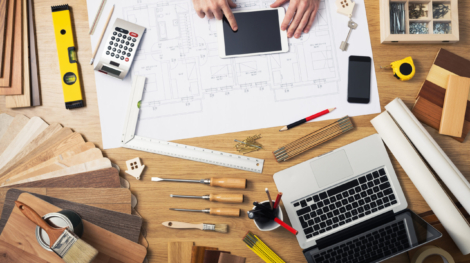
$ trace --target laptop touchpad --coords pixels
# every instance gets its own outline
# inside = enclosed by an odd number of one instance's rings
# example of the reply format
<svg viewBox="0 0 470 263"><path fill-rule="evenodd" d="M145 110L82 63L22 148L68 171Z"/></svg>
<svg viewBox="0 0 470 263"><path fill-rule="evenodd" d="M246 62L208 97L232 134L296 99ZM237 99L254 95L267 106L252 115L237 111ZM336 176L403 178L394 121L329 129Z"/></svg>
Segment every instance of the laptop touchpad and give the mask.
<svg viewBox="0 0 470 263"><path fill-rule="evenodd" d="M310 165L312 169L314 175L319 187L322 188L326 186L336 182L353 175L353 171L345 151L344 150L340 150L333 153L327 155L311 162Z"/></svg>

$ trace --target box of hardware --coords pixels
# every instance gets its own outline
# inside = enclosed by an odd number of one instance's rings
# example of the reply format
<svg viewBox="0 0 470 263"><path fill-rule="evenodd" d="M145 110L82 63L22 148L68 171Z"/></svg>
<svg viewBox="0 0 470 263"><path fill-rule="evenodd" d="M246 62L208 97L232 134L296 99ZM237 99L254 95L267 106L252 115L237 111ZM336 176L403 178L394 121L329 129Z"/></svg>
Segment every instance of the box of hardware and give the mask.
<svg viewBox="0 0 470 263"><path fill-rule="evenodd" d="M381 37L381 43L454 43L459 41L458 0L380 0L380 15Z"/></svg>

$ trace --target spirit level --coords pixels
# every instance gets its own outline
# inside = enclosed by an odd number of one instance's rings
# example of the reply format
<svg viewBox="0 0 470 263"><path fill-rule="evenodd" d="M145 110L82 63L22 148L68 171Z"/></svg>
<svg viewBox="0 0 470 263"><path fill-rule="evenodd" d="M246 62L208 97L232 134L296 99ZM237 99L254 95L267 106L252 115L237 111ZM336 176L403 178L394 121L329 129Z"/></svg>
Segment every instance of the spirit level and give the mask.
<svg viewBox="0 0 470 263"><path fill-rule="evenodd" d="M66 5L52 6L52 15L58 55L60 67L60 71L62 78L62 83L64 98L66 109L71 109L84 107L84 102L82 96L80 80L78 71L77 56L74 41L69 7L67 3Z"/></svg>

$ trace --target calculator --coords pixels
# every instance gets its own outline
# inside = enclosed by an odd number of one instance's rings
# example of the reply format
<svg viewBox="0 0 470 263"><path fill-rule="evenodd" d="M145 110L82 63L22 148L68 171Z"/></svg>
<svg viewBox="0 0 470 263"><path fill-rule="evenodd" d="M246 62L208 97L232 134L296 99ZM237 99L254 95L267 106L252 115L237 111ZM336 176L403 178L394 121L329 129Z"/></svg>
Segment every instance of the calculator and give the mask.
<svg viewBox="0 0 470 263"><path fill-rule="evenodd" d="M97 71L119 79L124 79L129 71L146 28L130 22L117 18L112 28L113 30L102 44L105 47L100 59L95 69Z"/></svg>

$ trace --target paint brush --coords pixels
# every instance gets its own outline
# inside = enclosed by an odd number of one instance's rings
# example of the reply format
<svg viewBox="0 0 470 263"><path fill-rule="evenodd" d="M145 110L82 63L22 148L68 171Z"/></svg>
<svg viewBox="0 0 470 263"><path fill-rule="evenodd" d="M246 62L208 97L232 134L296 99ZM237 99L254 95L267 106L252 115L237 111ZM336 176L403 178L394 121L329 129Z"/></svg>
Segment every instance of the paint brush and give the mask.
<svg viewBox="0 0 470 263"><path fill-rule="evenodd" d="M74 233L70 232L67 228L53 228L46 222L33 209L21 202L15 201L16 206L23 214L27 218L40 227L45 231L49 237L50 243L50 247L65 263L90 263L98 254L98 250L97 250L77 237Z"/></svg>
<svg viewBox="0 0 470 263"><path fill-rule="evenodd" d="M180 229L199 229L205 231L213 231L221 233L227 233L228 231L228 225L226 224L205 224L207 223L195 224L182 222L170 221L166 221L161 224L169 228Z"/></svg>

